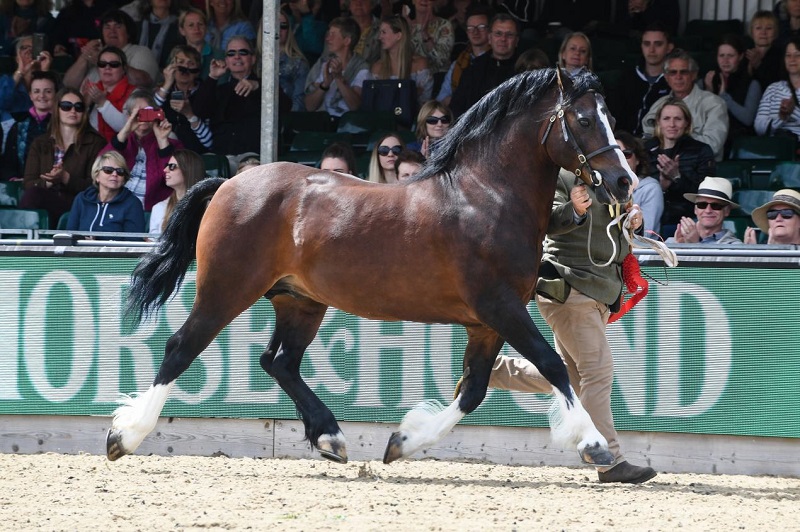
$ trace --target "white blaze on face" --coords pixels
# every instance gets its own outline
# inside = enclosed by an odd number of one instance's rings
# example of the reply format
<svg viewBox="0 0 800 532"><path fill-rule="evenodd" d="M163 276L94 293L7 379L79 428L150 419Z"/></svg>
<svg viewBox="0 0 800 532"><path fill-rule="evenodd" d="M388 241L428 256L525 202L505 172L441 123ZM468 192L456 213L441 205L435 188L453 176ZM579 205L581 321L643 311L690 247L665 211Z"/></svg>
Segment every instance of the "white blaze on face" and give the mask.
<svg viewBox="0 0 800 532"><path fill-rule="evenodd" d="M599 121L608 141L609 145L618 144L613 134L613 130L609 122L606 114L604 110L601 106L600 99L596 96L596 111ZM627 169L631 183L632 183L630 191L631 193L638 185L639 180L635 173L630 167L624 155L621 150L616 149L611 152L617 157L620 164L623 168Z"/></svg>

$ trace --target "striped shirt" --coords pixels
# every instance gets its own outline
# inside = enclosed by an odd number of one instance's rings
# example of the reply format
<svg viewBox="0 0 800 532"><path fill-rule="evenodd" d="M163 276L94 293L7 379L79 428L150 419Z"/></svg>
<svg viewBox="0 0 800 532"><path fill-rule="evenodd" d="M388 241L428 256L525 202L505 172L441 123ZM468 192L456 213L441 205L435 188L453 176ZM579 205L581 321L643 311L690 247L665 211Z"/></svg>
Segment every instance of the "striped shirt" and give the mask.
<svg viewBox="0 0 800 532"><path fill-rule="evenodd" d="M754 125L755 130L758 135L771 135L780 130L785 130L790 132L797 136L800 136L800 107L795 107L791 115L785 120L779 118L779 112L782 99L792 98L791 88L786 81L779 81L769 85L763 95L760 102ZM800 100L800 90L795 90L796 94Z"/></svg>

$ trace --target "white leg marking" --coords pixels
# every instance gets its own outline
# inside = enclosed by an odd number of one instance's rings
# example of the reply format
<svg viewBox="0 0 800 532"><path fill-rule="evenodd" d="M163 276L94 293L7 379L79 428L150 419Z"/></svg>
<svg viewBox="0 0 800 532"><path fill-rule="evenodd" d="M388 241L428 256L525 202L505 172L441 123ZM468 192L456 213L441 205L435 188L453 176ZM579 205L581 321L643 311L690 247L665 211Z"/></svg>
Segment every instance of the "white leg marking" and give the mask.
<svg viewBox="0 0 800 532"><path fill-rule="evenodd" d="M174 384L174 381L166 385L151 386L145 393L134 396L123 395L118 402L122 405L115 410L111 430L119 433L122 447L129 453L133 452L153 429Z"/></svg>
<svg viewBox="0 0 800 532"><path fill-rule="evenodd" d="M596 112L602 126L602 128L610 145L613 144L617 144L616 138L613 135L613 130L607 117L605 108L601 105L600 98L596 96ZM613 152L617 157L620 165L624 168L628 170L629 178L632 184L631 191L638 185L638 178L630 166L623 154L620 150L613 150Z"/></svg>
<svg viewBox="0 0 800 532"><path fill-rule="evenodd" d="M454 426L466 415L459 407L457 399L446 408L436 400L428 400L420 403L407 413L400 424L399 431L405 439L402 445L402 456L407 457L419 450L429 447L437 442L451 431Z"/></svg>
<svg viewBox="0 0 800 532"><path fill-rule="evenodd" d="M554 400L550 407L549 417L552 441L557 445L563 448L575 445L580 452L588 445L599 443L601 447L607 449L608 445L606 440L595 427L589 415L583 407L573 390L573 406L568 408L564 395L554 386L553 390Z"/></svg>

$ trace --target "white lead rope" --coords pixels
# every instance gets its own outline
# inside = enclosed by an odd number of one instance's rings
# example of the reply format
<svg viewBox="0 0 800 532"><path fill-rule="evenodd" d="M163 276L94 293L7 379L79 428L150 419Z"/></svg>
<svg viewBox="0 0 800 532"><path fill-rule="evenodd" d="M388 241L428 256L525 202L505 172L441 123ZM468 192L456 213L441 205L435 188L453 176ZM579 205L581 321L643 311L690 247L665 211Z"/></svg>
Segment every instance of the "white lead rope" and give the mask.
<svg viewBox="0 0 800 532"><path fill-rule="evenodd" d="M633 247L648 249L652 249L661 256L667 267L674 267L678 265L678 259L676 254L663 242L635 234L631 226L631 217L641 211L635 208L628 212L623 212L616 217L607 225L606 230L607 235L612 244L612 253L608 261L602 264L597 263L593 258L591 252L592 218L591 211L586 211L589 218L589 235L587 245L588 255L591 263L597 267L606 267L610 265L616 257L618 252L617 247L616 240L611 234L611 228L622 221L622 231L629 244Z"/></svg>

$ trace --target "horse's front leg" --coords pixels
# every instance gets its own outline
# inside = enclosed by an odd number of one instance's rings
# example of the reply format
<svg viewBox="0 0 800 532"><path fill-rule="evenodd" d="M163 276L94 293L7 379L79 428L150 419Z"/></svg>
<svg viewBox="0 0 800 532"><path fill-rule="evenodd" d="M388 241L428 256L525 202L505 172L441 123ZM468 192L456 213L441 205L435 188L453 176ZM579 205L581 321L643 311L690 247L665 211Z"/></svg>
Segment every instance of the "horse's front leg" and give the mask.
<svg viewBox="0 0 800 532"><path fill-rule="evenodd" d="M407 413L400 425L399 430L391 435L384 457L384 463L389 463L395 460L409 456L419 450L430 447L450 432L461 419L479 406L485 397L493 364L503 344L503 339L495 332L485 327L467 327L468 342L463 360L465 380L465 385L461 387L461 392L447 408L442 409L438 403L428 402L422 403Z"/></svg>
<svg viewBox="0 0 800 532"><path fill-rule="evenodd" d="M515 349L524 357L535 365L540 374L552 385L552 393L556 396L550 412L551 435L555 443L563 446L572 445L576 447L583 462L594 465L611 465L614 459L608 448L608 442L597 429L589 415L582 405L570 384L567 368L558 354L543 337L530 316L525 306L520 302L510 302L505 305L494 305L491 312L482 317Z"/></svg>
<svg viewBox="0 0 800 532"><path fill-rule="evenodd" d="M276 296L272 300L276 315L276 327L268 348L261 356L260 363L262 367L279 385L295 404L304 424L305 435L312 447L317 449L323 457L341 463L347 463L346 441L332 412L307 385L300 374L300 365L306 349L313 340L324 317L327 307L310 299L300 299L287 296Z"/></svg>

